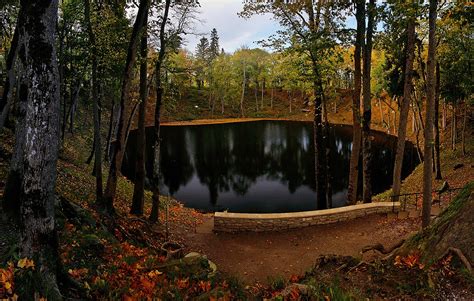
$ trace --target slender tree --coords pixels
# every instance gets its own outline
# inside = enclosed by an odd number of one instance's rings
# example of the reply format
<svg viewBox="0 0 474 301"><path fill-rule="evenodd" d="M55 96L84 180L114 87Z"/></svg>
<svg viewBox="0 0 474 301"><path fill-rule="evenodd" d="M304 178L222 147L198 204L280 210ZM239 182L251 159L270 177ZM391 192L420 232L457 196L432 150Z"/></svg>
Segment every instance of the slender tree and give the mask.
<svg viewBox="0 0 474 301"><path fill-rule="evenodd" d="M94 155L95 159L94 166L94 172L96 179L96 202L101 205L103 194L102 162L102 150L101 135L100 131L101 127L100 108L100 103L98 89L99 84L97 68L98 68L97 55L97 49L96 40L91 20L91 15L90 0L84 0L84 7L85 19L91 50L92 72L92 88L93 113L94 117Z"/></svg>
<svg viewBox="0 0 474 301"><path fill-rule="evenodd" d="M165 0L164 7L164 11L160 27L160 48L157 61L155 66L156 86L156 101L154 118L155 118L153 141L153 165L152 188L152 209L149 218L151 222L157 222L159 219L159 207L160 203L159 196L160 192L159 187L160 163L160 125L161 109L163 94L162 78L161 77L162 65L164 61L166 52L166 35L165 37L166 23L168 22L168 18L171 0Z"/></svg>
<svg viewBox="0 0 474 301"><path fill-rule="evenodd" d="M361 134L360 117L360 102L362 78L361 65L361 49L363 49L365 28L365 0L358 0L356 3L356 12L357 28L354 55L354 88L352 98L353 134L352 149L351 153L349 177L348 194L348 203L353 204L357 203L358 189L359 161L360 161Z"/></svg>
<svg viewBox="0 0 474 301"><path fill-rule="evenodd" d="M416 20L415 7L412 7L407 10L408 18L407 16L406 39L406 60L404 72L404 85L402 102L401 106L398 131L397 145L393 175L393 201L398 201L401 187L401 176L405 146L406 134L408 119L408 115L411 101L413 69L415 40L415 24Z"/></svg>
<svg viewBox="0 0 474 301"><path fill-rule="evenodd" d="M375 19L376 7L375 0L370 0L367 9L367 14L368 18L367 22L366 41L364 49L363 70L363 113L362 128L363 172L363 199L364 203L370 203L372 199L371 175L372 171L371 128L371 66L372 44L373 33L375 25Z"/></svg>
<svg viewBox="0 0 474 301"><path fill-rule="evenodd" d="M141 0L139 6L128 48L127 58L125 68L122 79L122 84L120 104L120 116L118 124L118 130L113 152L110 166L106 189L103 200L100 205L101 208L107 212L112 214L115 212L113 202L115 198L117 185L117 178L121 168L125 147L127 119L126 109L128 104L131 81L133 74L133 68L135 64L138 45L140 41L141 33L143 29L148 12L150 0Z"/></svg>
<svg viewBox="0 0 474 301"><path fill-rule="evenodd" d="M139 216L143 215L144 203L144 193L146 172L145 165L146 136L145 129L146 114L148 93L147 92L147 58L148 54L147 28L147 17L145 23L145 27L142 34L140 56L140 102L138 122L137 149L138 149L136 161L136 169L134 190L131 209L131 213Z"/></svg>
<svg viewBox="0 0 474 301"><path fill-rule="evenodd" d="M432 172L433 150L433 129L435 98L435 87L436 45L436 30L437 8L437 0L429 0L429 29L427 71L427 89L426 112L426 122L424 132L424 151L423 174L423 198L422 221L422 227L425 228L430 224L430 218L432 199Z"/></svg>
<svg viewBox="0 0 474 301"><path fill-rule="evenodd" d="M439 111L440 89L440 65L437 61L436 68L436 76L435 99L435 108L434 121L435 133L434 131L435 137L435 167L436 177L437 181L442 179L441 167L440 150L440 141L439 118Z"/></svg>

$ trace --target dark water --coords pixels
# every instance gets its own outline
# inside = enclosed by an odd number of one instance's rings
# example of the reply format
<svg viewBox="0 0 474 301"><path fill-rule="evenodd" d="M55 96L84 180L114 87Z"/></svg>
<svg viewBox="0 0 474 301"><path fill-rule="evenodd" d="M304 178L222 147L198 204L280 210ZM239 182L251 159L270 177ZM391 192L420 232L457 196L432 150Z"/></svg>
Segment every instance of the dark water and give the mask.
<svg viewBox="0 0 474 301"><path fill-rule="evenodd" d="M252 122L193 126L162 126L161 169L161 194L171 194L187 206L205 211L256 212L290 212L323 209L317 207L314 172L313 128L311 123L279 121L260 121ZM352 128L348 126L332 126L331 131L332 142L330 156L334 207L344 206L347 192L349 164L352 142ZM379 193L391 187L396 140L394 137L375 132L373 144L373 184L374 193ZM133 179L136 151L136 132L130 134L123 170L124 174ZM403 170L403 178L418 164L414 147L410 143L407 147ZM151 176L151 144L147 144L147 173ZM152 129L148 128L146 137L151 141Z"/></svg>

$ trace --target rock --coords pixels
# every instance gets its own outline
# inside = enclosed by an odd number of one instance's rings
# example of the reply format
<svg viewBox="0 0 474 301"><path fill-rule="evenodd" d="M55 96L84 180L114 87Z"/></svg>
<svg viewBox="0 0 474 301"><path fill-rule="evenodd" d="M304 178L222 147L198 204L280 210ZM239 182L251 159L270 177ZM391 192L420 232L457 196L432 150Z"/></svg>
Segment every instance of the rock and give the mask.
<svg viewBox="0 0 474 301"><path fill-rule="evenodd" d="M191 252L187 254L183 257L186 258L198 257L202 257L206 258L206 256L201 254L197 252Z"/></svg>
<svg viewBox="0 0 474 301"><path fill-rule="evenodd" d="M191 257L173 260L168 261L163 264L157 266L157 269L164 273L173 278L183 278L192 277L196 279L206 279L211 272L212 274L212 269L210 268L209 261L202 257Z"/></svg>
<svg viewBox="0 0 474 301"><path fill-rule="evenodd" d="M81 245L84 249L88 249L94 251L98 253L102 253L103 252L105 248L103 244L99 238L96 235L92 234L87 234L82 238Z"/></svg>

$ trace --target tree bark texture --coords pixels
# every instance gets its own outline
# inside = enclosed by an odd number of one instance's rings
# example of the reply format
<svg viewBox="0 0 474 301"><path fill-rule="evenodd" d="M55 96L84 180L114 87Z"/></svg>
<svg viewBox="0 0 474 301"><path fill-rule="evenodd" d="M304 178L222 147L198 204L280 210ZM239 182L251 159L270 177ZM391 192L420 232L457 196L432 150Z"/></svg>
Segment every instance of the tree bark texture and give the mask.
<svg viewBox="0 0 474 301"><path fill-rule="evenodd" d="M401 188L401 177L403 162L405 148L405 144L409 110L411 101L413 69L415 36L415 16L410 16L408 21L406 33L407 31L406 58L403 97L401 107L399 122L397 144L393 175L392 200L394 201L398 201Z"/></svg>
<svg viewBox="0 0 474 301"><path fill-rule="evenodd" d="M103 193L102 164L102 150L101 135L100 131L101 127L101 122L100 113L101 113L98 89L99 84L97 68L98 70L97 54L96 41L90 17L91 15L90 0L84 0L85 18L87 25L87 29L89 41L91 48L92 72L92 79L91 77L92 85L91 89L92 91L93 112L94 126L94 155L95 159L94 166L94 174L96 178L96 202L100 205L102 201Z"/></svg>
<svg viewBox="0 0 474 301"><path fill-rule="evenodd" d="M361 0L356 1L356 11L357 29L354 56L354 88L352 98L353 133L351 157L350 160L349 181L348 188L348 204L354 204L357 202L358 192L358 180L361 142L360 109L361 83L362 82L361 57L361 49L363 48L365 27L365 1Z"/></svg>
<svg viewBox="0 0 474 301"><path fill-rule="evenodd" d="M20 240L20 257L25 257L33 259L36 265L35 273L39 276L35 284L41 295L52 300L62 299L57 284L57 273L60 266L58 250L58 240L55 224L54 208L55 202L56 167L59 146L60 128L59 78L55 44L56 23L58 16L58 1L54 0L46 1L22 1L20 10L18 47L19 69L19 92L20 114L16 131L16 139L11 172L17 184L16 202L19 202ZM28 299L34 294L30 291L25 293L24 298ZM21 165L20 169L16 168Z"/></svg>
<svg viewBox="0 0 474 301"><path fill-rule="evenodd" d="M14 33L9 51L7 56L6 63L6 77L3 92L2 98L0 104L0 130L2 129L6 122L8 115L13 104L13 88L15 85L16 78L15 76L14 67L16 60L18 52L18 44L19 34L18 29L19 25L17 23Z"/></svg>
<svg viewBox="0 0 474 301"><path fill-rule="evenodd" d="M435 97L435 71L436 59L435 55L436 49L436 35L437 0L430 0L429 13L429 41L428 50L427 73L427 87L426 120L424 136L424 154L423 177L423 197L422 220L422 227L425 228L429 225L432 200L432 171L433 149L433 129Z"/></svg>
<svg viewBox="0 0 474 301"><path fill-rule="evenodd" d="M126 129L126 110L129 100L129 96L131 81L133 74L133 69L136 59L136 55L138 46L146 17L148 13L149 4L149 0L141 0L139 6L137 16L134 25L128 48L127 58L124 72L122 80L122 85L120 105L120 116L118 124L118 130L110 166L106 189L101 207L107 212L112 214L115 212L113 204L116 193L118 173L120 172L123 157L125 149Z"/></svg>
<svg viewBox="0 0 474 301"><path fill-rule="evenodd" d="M441 167L440 152L440 140L439 117L439 111L440 89L440 66L438 62L436 65L436 76L435 99L435 112L434 116L435 138L435 167L436 175L435 177L438 181L442 179Z"/></svg>
<svg viewBox="0 0 474 301"><path fill-rule="evenodd" d="M136 169L134 190L131 209L131 213L139 216L143 215L144 203L144 195L146 171L145 166L146 135L145 128L147 101L147 57L148 53L147 48L147 33L146 29L146 24L142 36L141 41L140 60L141 58L140 67L140 101L138 123L137 148L138 149L136 163ZM145 19L145 24L148 22Z"/></svg>
<svg viewBox="0 0 474 301"><path fill-rule="evenodd" d="M160 133L160 118L163 93L161 74L162 65L165 57L166 49L165 29L168 18L171 0L166 0L165 3L164 12L160 28L160 49L155 68L156 80L156 93L155 120L153 140L153 166L152 189L152 209L149 218L151 222L158 222L159 218L160 193L159 186L160 164L160 146L161 142Z"/></svg>
<svg viewBox="0 0 474 301"><path fill-rule="evenodd" d="M372 201L372 197L371 176L372 172L371 135L371 96L371 66L372 44L372 39L374 28L375 11L376 7L375 0L370 0L367 9L368 20L367 22L366 41L364 49L363 72L364 79L363 82L363 117L362 128L363 172L363 203L369 203Z"/></svg>

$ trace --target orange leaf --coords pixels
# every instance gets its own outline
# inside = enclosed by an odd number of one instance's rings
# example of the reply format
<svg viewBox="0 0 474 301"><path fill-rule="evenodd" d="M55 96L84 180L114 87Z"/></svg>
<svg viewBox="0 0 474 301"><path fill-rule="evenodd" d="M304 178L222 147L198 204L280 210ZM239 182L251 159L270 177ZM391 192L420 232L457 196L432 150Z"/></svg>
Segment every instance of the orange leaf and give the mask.
<svg viewBox="0 0 474 301"><path fill-rule="evenodd" d="M185 279L178 279L177 281L177 285L179 289L183 289L188 287L189 285L189 279L187 278Z"/></svg>

